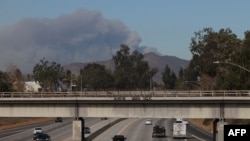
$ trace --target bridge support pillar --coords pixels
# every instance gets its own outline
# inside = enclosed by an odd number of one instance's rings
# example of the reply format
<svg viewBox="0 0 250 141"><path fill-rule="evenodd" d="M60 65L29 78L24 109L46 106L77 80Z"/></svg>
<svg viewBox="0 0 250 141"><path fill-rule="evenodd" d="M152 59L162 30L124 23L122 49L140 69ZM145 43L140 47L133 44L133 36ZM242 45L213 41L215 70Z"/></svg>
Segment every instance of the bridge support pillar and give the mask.
<svg viewBox="0 0 250 141"><path fill-rule="evenodd" d="M219 120L220 119L214 119L213 122L213 141L216 141L217 129L217 124Z"/></svg>
<svg viewBox="0 0 250 141"><path fill-rule="evenodd" d="M73 131L72 129L73 134L72 132L73 141L85 141L84 132L84 120L83 118L79 118L75 120L74 119L72 126L73 124Z"/></svg>
<svg viewBox="0 0 250 141"><path fill-rule="evenodd" d="M217 124L216 140L217 141L224 141L224 125L228 124L226 122L225 123L223 119L221 122L220 120Z"/></svg>

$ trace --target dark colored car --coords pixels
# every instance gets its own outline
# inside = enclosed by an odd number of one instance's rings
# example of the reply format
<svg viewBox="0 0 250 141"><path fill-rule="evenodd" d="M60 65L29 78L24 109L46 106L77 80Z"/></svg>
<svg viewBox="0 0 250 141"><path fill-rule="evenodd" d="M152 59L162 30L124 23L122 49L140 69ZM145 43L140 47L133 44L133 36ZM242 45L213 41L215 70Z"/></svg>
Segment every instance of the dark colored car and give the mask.
<svg viewBox="0 0 250 141"><path fill-rule="evenodd" d="M55 122L62 122L62 118L60 117L56 117Z"/></svg>
<svg viewBox="0 0 250 141"><path fill-rule="evenodd" d="M127 138L122 135L116 135L114 136L112 141L125 141L126 139Z"/></svg>
<svg viewBox="0 0 250 141"><path fill-rule="evenodd" d="M89 134L90 132L90 128L88 127L84 127L84 132L85 134Z"/></svg>
<svg viewBox="0 0 250 141"><path fill-rule="evenodd" d="M42 133L37 133L33 135L33 140L38 141L51 141L50 136L48 134Z"/></svg>
<svg viewBox="0 0 250 141"><path fill-rule="evenodd" d="M109 118L105 117L101 117L101 120L107 120Z"/></svg>

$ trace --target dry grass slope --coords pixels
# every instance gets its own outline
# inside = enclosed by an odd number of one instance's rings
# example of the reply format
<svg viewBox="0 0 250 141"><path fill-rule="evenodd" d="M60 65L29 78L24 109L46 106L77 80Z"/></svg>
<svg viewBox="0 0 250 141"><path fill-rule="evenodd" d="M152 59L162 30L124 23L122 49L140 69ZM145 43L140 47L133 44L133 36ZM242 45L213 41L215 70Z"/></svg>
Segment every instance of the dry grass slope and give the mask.
<svg viewBox="0 0 250 141"><path fill-rule="evenodd" d="M2 130L16 127L25 126L23 125L28 125L32 124L45 122L54 120L54 118L42 118L44 117L40 118L21 118L23 117L17 118L8 118L0 117L0 130Z"/></svg>

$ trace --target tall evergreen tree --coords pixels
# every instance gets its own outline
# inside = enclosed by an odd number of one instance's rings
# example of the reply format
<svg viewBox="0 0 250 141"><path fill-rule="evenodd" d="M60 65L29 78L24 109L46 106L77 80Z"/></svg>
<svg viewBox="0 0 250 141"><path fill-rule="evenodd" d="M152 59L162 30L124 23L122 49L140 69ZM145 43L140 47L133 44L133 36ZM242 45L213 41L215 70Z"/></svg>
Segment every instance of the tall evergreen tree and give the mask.
<svg viewBox="0 0 250 141"><path fill-rule="evenodd" d="M176 74L175 76L174 72L171 71L168 65L166 65L165 68L164 72L162 74L162 80L164 83L165 88L168 89L173 89L175 88L175 84L177 79Z"/></svg>

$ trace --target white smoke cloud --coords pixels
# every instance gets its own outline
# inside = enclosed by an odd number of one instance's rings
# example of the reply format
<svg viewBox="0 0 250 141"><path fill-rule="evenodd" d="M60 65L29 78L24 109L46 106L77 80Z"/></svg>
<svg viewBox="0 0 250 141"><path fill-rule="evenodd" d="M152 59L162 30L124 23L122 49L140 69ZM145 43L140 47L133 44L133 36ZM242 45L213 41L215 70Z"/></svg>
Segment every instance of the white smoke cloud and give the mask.
<svg viewBox="0 0 250 141"><path fill-rule="evenodd" d="M0 70L5 70L9 64L16 65L23 72L28 73L32 72L34 65L40 61L43 57L50 61L54 61L63 65L66 64L76 62L84 62L104 60L111 59L115 52L120 48L120 44L124 43L130 46L133 50L139 48L141 40L138 34L129 30L124 24L116 20L110 20L103 17L99 11L91 11L83 9L80 9L69 15L62 15L55 19L24 19L13 25L0 29Z"/></svg>
<svg viewBox="0 0 250 141"><path fill-rule="evenodd" d="M143 47L138 47L137 50L143 54L149 53L152 52L160 56L162 55L162 54L158 52L157 48L146 46L141 46Z"/></svg>

